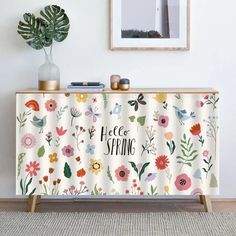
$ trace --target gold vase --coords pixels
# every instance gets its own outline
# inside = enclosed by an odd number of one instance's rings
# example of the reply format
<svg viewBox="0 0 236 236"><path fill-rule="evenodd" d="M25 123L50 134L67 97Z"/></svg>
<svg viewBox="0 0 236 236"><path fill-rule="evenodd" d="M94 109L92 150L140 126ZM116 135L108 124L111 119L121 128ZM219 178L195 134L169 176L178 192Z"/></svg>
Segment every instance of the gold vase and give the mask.
<svg viewBox="0 0 236 236"><path fill-rule="evenodd" d="M40 90L51 91L60 90L60 80L39 80L38 83L38 89Z"/></svg>

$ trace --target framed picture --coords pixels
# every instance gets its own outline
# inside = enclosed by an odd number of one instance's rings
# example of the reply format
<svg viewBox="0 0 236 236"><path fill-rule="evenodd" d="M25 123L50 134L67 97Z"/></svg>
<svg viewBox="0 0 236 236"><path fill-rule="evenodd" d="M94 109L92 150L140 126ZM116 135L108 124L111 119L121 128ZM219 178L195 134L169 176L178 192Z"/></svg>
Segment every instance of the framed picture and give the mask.
<svg viewBox="0 0 236 236"><path fill-rule="evenodd" d="M111 50L190 50L190 44L189 35L190 33L190 24L189 20L190 10L190 0L111 0Z"/></svg>

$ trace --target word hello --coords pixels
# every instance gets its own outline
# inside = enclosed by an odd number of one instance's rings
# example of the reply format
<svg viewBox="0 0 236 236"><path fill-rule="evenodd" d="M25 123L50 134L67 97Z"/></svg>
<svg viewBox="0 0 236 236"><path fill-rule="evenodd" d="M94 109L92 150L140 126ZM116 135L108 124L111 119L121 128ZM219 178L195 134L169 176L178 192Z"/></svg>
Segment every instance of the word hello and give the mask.
<svg viewBox="0 0 236 236"><path fill-rule="evenodd" d="M103 154L108 155L133 155L135 154L135 150L134 143L136 142L135 138L129 138L127 137L130 130L125 130L123 125L122 127L115 126L113 129L109 130L108 129L108 128L103 126L101 129L101 142L107 142L107 146L106 144L107 149L105 153Z"/></svg>

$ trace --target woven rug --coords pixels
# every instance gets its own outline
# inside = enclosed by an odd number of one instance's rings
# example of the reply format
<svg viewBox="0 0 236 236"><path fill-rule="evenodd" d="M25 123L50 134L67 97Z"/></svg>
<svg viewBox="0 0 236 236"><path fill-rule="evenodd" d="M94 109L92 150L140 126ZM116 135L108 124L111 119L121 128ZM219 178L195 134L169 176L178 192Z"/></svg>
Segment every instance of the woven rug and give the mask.
<svg viewBox="0 0 236 236"><path fill-rule="evenodd" d="M211 213L34 213L0 212L0 235L15 236L51 235L59 236L80 235L87 236L91 235L96 236L111 236L115 235L126 236L140 235L149 236L162 236L166 235L171 236L179 235L184 236L236 236L236 214L231 213L227 214Z"/></svg>

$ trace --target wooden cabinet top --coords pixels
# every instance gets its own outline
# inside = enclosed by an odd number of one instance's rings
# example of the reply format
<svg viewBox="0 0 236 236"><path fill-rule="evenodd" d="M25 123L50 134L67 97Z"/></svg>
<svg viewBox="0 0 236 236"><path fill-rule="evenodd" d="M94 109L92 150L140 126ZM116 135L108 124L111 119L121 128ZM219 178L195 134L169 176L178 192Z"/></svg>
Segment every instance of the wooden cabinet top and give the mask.
<svg viewBox="0 0 236 236"><path fill-rule="evenodd" d="M100 92L83 92L86 93L92 93L100 94L98 93L115 94L121 94L140 93L174 93L172 94L181 93L191 94L194 93L211 93L215 94L220 92L213 88L132 88L126 91L118 90L105 89L104 91ZM72 94L77 93L83 93L81 92L69 92L64 89L56 91L48 91L33 89L24 89L26 90L22 90L16 91L16 94L61 94L68 93Z"/></svg>

